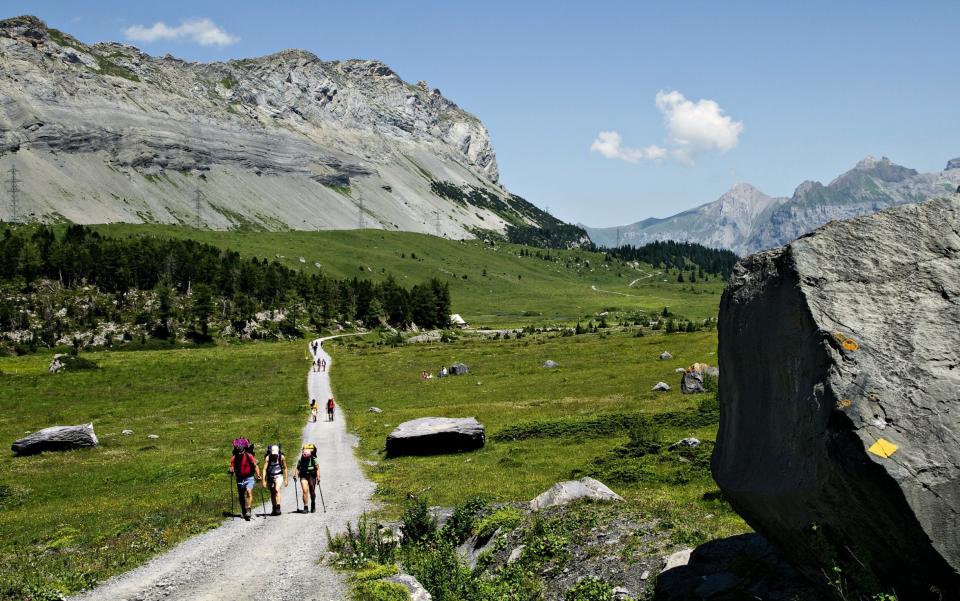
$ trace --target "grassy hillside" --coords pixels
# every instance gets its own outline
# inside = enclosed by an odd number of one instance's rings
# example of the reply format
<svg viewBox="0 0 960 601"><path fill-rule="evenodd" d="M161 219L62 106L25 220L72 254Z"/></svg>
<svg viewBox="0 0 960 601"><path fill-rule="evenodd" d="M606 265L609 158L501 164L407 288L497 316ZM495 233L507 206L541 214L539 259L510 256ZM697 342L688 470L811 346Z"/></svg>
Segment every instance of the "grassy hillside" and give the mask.
<svg viewBox="0 0 960 601"><path fill-rule="evenodd" d="M286 343L258 343L215 348L90 353L83 355L99 364L100 369L54 375L47 373L50 354L0 359L0 439L7 444L28 432L54 424L94 423L101 447L91 450L6 458L0 468L0 599L54 599L132 567L189 536L218 525L230 503L226 470L232 438L243 434L262 447L268 440L297 440L303 417L305 342ZM133 435L121 435L123 429L133 429Z"/></svg>
<svg viewBox="0 0 960 601"><path fill-rule="evenodd" d="M708 282L678 283L676 272L666 273L646 265L633 265L617 261L605 263L603 254L580 251L539 251L554 260L520 255L523 247L509 244L490 245L480 241L454 241L421 234L367 230L311 232L249 232L200 230L174 226L114 224L94 227L101 233L114 236L146 234L194 239L240 252L244 256L275 258L289 266L312 271L318 262L329 276L383 279L390 272L405 287L435 276L450 282L453 309L472 324L509 326L536 323L587 321L600 311L610 310L659 312L665 305L683 317L702 319L715 316L724 282L711 276Z"/></svg>
<svg viewBox="0 0 960 601"><path fill-rule="evenodd" d="M388 512L397 510L408 493L422 494L433 504L453 506L478 493L494 501L527 501L560 480L589 475L600 479L626 498L637 511L659 517L676 529L680 540L694 542L745 530L745 524L717 496L716 486L709 473L709 459L718 426L712 394L681 395L676 368L699 362L716 364L716 332L635 337L627 332L563 337L528 336L520 339L485 341L466 338L446 344L388 346L344 340L329 343L337 366L331 373L336 394L350 416L350 426L360 437L359 458L378 462L369 472L378 485L377 494L388 502ZM488 443L483 450L466 454L384 459L385 436L400 422L426 416L475 417L486 426ZM664 452L637 456L629 451L631 425L642 415L653 419ZM422 381L418 373L462 360L470 369L469 375ZM665 449L666 445L691 435L705 441L691 461ZM660 380L674 387L669 393L650 390ZM541 367L548 358L561 364L553 370ZM675 359L660 362L658 355L668 349ZM371 405L383 409L382 415L366 412Z"/></svg>

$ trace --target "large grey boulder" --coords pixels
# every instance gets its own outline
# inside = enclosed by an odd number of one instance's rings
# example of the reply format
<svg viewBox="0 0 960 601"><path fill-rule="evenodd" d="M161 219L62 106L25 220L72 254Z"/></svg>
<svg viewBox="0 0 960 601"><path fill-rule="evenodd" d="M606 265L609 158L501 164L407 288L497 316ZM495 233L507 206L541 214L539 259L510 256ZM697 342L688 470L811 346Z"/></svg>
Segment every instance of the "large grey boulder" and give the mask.
<svg viewBox="0 0 960 601"><path fill-rule="evenodd" d="M602 483L592 478L586 477L576 480L559 482L530 501L530 509L536 511L550 507L564 505L579 499L588 499L604 501L621 501L625 500Z"/></svg>
<svg viewBox="0 0 960 601"><path fill-rule="evenodd" d="M694 371L685 371L681 377L680 388L682 394L689 394L702 393L707 392L703 382L704 378L704 374L702 372Z"/></svg>
<svg viewBox="0 0 960 601"><path fill-rule="evenodd" d="M724 495L747 522L780 548L809 578L819 581L835 564L848 573L868 572L887 590L896 590L900 598L932 599L931 586L942 592L942 598L960 599L960 299L960 199L942 199L829 225L780 249L754 255L740 262L722 298L719 321L719 360L725 371L719 385L721 421L711 469Z"/></svg>
<svg viewBox="0 0 960 601"><path fill-rule="evenodd" d="M474 418L453 418L425 417L401 423L386 438L386 450L388 458L404 455L424 455L474 450L483 447L485 443L485 427Z"/></svg>
<svg viewBox="0 0 960 601"><path fill-rule="evenodd" d="M61 451L82 448L94 447L98 445L98 440L94 432L93 423L80 425L48 427L15 441L11 446L12 451L18 455L30 455L48 451Z"/></svg>

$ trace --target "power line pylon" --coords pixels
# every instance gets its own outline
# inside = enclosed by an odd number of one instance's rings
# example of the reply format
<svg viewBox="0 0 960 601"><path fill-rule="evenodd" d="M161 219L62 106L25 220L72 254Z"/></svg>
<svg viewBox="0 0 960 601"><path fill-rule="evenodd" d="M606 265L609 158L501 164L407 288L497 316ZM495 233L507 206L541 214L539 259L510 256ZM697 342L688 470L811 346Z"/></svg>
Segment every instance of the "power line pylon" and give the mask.
<svg viewBox="0 0 960 601"><path fill-rule="evenodd" d="M11 223L18 223L18 202L19 186L20 180L17 179L16 163L13 163L9 171L10 177L8 181L9 185L10 198L11 202Z"/></svg>

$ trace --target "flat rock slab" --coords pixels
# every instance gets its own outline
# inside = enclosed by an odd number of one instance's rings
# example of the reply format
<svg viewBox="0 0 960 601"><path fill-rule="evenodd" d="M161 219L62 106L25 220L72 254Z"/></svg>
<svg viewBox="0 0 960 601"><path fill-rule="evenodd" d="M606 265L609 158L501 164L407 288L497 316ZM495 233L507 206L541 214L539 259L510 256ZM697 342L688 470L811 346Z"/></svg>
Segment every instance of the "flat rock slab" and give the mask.
<svg viewBox="0 0 960 601"><path fill-rule="evenodd" d="M530 509L534 511L560 505L564 505L579 499L589 499L605 501L621 501L625 500L602 483L592 478L585 477L578 480L564 481L556 484L530 501Z"/></svg>
<svg viewBox="0 0 960 601"><path fill-rule="evenodd" d="M884 591L895 590L901 599L930 599L932 586L940 590L944 599L960 599L960 308L960 198L902 206L865 217L830 224L782 248L753 255L740 262L722 298L719 317L719 361L725 371L719 382L720 426L711 467L724 496L755 530L772 542L812 580L820 580L836 565L846 573L868 571Z"/></svg>
<svg viewBox="0 0 960 601"><path fill-rule="evenodd" d="M98 440L94 432L93 423L71 426L59 426L49 427L33 433L14 442L11 446L12 451L18 455L30 455L48 451L62 451L81 448L91 448L98 445Z"/></svg>
<svg viewBox="0 0 960 601"><path fill-rule="evenodd" d="M426 417L402 423L386 437L386 452L388 457L407 455L427 455L476 450L485 446L485 427L474 418L452 418Z"/></svg>

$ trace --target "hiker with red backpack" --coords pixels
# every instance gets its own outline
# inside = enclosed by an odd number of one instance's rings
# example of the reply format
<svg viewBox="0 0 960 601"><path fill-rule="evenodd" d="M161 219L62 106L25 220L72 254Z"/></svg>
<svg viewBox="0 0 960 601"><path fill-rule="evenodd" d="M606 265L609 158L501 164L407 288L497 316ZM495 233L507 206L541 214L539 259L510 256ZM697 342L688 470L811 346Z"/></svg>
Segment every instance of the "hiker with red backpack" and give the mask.
<svg viewBox="0 0 960 601"><path fill-rule="evenodd" d="M285 487L289 485L288 472L285 457L281 451L279 443L269 446L268 452L265 456L264 461L263 475L261 481L263 488L269 488L271 494L272 510L271 515L276 516L281 514L280 494L281 484Z"/></svg>
<svg viewBox="0 0 960 601"><path fill-rule="evenodd" d="M327 402L327 409L328 421L334 421L334 413L335 405L333 397L330 397Z"/></svg>
<svg viewBox="0 0 960 601"><path fill-rule="evenodd" d="M245 438L238 438L233 441L233 453L230 460L229 473L236 478L237 492L240 504L242 517L247 521L251 519L253 496L253 490L256 480L260 479L259 468L253 450L253 445Z"/></svg>
<svg viewBox="0 0 960 601"><path fill-rule="evenodd" d="M299 482L301 488L304 505L304 512L307 512L306 502L309 495L310 500L310 513L315 512L316 500L316 492L319 474L319 467L316 455L316 447L313 443L308 443L303 446L302 452L294 472L294 479Z"/></svg>

